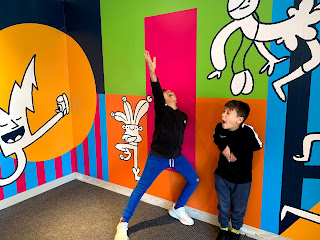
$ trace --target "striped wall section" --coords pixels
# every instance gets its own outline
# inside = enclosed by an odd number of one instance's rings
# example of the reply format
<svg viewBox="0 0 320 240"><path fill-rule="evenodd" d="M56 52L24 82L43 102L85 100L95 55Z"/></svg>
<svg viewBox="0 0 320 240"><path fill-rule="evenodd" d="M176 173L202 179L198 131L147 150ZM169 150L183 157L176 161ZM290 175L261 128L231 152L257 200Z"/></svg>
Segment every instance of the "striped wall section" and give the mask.
<svg viewBox="0 0 320 240"><path fill-rule="evenodd" d="M25 191L62 177L70 174L74 172L77 172L106 181L109 181L108 155L107 144L106 111L106 102L104 94L97 94L97 105L95 118L91 129L85 140L75 148L64 154L54 159L38 162L27 162L25 170L21 176L16 181L9 185L0 188L0 201ZM12 174L17 164L17 160L10 157L6 158L0 153L0 177L7 177Z"/></svg>

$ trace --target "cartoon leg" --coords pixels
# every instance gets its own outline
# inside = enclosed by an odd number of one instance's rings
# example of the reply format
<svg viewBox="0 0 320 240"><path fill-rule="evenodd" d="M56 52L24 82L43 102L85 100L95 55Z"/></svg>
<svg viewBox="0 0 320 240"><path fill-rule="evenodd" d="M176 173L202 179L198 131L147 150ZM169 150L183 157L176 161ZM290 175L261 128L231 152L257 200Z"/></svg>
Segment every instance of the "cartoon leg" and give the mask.
<svg viewBox="0 0 320 240"><path fill-rule="evenodd" d="M306 73L316 68L320 63L320 55L318 54L320 51L320 45L317 39L316 40L312 40L306 42L311 52L311 59L295 70L287 75L277 80L272 83L274 90L280 99L284 102L286 101L286 97L282 87L292 81L300 77Z"/></svg>
<svg viewBox="0 0 320 240"><path fill-rule="evenodd" d="M320 216L314 213L313 213L299 209L285 205L282 209L281 212L281 221L283 220L286 215L287 212L290 212L295 215L313 222L320 224Z"/></svg>
<svg viewBox="0 0 320 240"><path fill-rule="evenodd" d="M116 144L115 148L116 146L116 150L117 149L123 152L123 153L127 155L126 157L122 154L119 155L119 157L121 160L128 161L131 157L132 155L128 147L128 144L118 143L120 144Z"/></svg>
<svg viewBox="0 0 320 240"><path fill-rule="evenodd" d="M293 156L293 159L296 161L306 162L310 160L311 154L312 143L315 141L320 141L320 134L309 134L305 136L303 140L303 154L302 156L298 155Z"/></svg>
<svg viewBox="0 0 320 240"><path fill-rule="evenodd" d="M132 156L130 151L128 151L130 150L126 148L123 152L125 153L123 154L127 154L127 157L126 157L122 154L119 155L119 157L121 160L128 161L131 157Z"/></svg>
<svg viewBox="0 0 320 240"><path fill-rule="evenodd" d="M140 168L138 166L138 147L137 147L133 150L134 152L134 167L132 169L133 174L134 172L135 180L138 181L140 180L140 176L137 175L140 173Z"/></svg>
<svg viewBox="0 0 320 240"><path fill-rule="evenodd" d="M1 178L0 181L0 186L2 187L7 185L10 184L15 181L20 177L24 170L26 166L27 159L25 154L23 150L18 150L20 151L16 153L17 161L17 168L14 173L10 176L6 178Z"/></svg>
<svg viewBox="0 0 320 240"><path fill-rule="evenodd" d="M132 173L133 172L135 177L135 181L139 181L140 180L140 176L137 175L140 173L140 168L137 168L133 167L132 169Z"/></svg>

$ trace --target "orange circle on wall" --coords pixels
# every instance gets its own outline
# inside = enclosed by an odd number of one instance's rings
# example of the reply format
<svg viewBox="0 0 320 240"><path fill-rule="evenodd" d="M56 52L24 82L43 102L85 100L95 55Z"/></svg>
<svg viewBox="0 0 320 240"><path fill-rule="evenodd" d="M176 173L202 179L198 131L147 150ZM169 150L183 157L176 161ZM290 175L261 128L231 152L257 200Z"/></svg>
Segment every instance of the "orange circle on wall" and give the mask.
<svg viewBox="0 0 320 240"><path fill-rule="evenodd" d="M34 113L27 110L27 115L30 129L32 134L46 124L56 113L57 106L56 99L59 95L65 93L68 97L70 108L70 113L61 119L49 130L40 138L24 149L28 161L41 161L55 158L62 155L78 145L83 141L88 134L93 124L96 108L96 88L93 73L89 62L84 52L76 41L66 34L54 28L40 24L27 23L11 26L0 31L0 106L4 111L8 112L9 101L12 88L15 81L20 85L25 71L33 55L36 55L35 62L35 72L38 89L33 88L33 99Z"/></svg>

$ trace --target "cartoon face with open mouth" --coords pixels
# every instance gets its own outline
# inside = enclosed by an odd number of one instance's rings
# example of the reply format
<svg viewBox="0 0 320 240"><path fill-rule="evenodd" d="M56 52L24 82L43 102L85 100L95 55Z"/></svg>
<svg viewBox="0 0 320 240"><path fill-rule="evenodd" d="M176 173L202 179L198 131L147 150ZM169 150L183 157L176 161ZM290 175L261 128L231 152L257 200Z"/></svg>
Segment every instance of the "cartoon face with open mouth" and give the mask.
<svg viewBox="0 0 320 240"><path fill-rule="evenodd" d="M59 95L56 100L57 105L56 114L34 133L31 133L27 116L27 110L35 114L33 103L33 88L37 89L37 86L35 74L35 54L29 63L27 67L20 85L16 82L14 84L11 93L9 103L8 112L0 108L0 147L2 152L5 157L15 154L15 158L17 159L17 166L14 172L8 177L4 178L0 178L0 186L4 186L9 184L18 179L24 170L26 165L27 159L24 149L43 136L48 131L70 111L68 99L66 94Z"/></svg>
<svg viewBox="0 0 320 240"><path fill-rule="evenodd" d="M16 142L20 140L23 136L25 132L25 131L24 127L21 127L17 129L2 136L1 137L2 141L3 141L8 144L11 144Z"/></svg>
<svg viewBox="0 0 320 240"><path fill-rule="evenodd" d="M258 7L260 0L229 0L228 3L228 12L231 18L236 19L241 19L246 17L252 14Z"/></svg>
<svg viewBox="0 0 320 240"><path fill-rule="evenodd" d="M28 140L28 136L31 135L27 121L27 117L20 114L15 113L15 109L12 109L14 112L10 114L6 113L4 110L0 109L0 146L4 156L8 156L14 153L17 148L23 148Z"/></svg>

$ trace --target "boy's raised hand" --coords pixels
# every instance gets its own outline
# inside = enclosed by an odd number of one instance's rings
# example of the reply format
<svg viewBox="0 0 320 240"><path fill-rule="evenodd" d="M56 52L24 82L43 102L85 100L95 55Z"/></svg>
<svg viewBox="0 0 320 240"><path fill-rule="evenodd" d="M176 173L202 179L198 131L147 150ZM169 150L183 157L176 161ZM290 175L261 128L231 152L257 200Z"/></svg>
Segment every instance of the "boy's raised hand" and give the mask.
<svg viewBox="0 0 320 240"><path fill-rule="evenodd" d="M156 57L153 58L153 61L152 61L149 53L146 49L144 53L145 60L148 66L150 77L152 82L157 82L157 78L155 73L156 65Z"/></svg>
<svg viewBox="0 0 320 240"><path fill-rule="evenodd" d="M148 66L149 72L150 74L154 74L155 73L156 65L156 57L153 58L153 62L151 59L149 52L146 50L144 53L144 55L146 62Z"/></svg>

